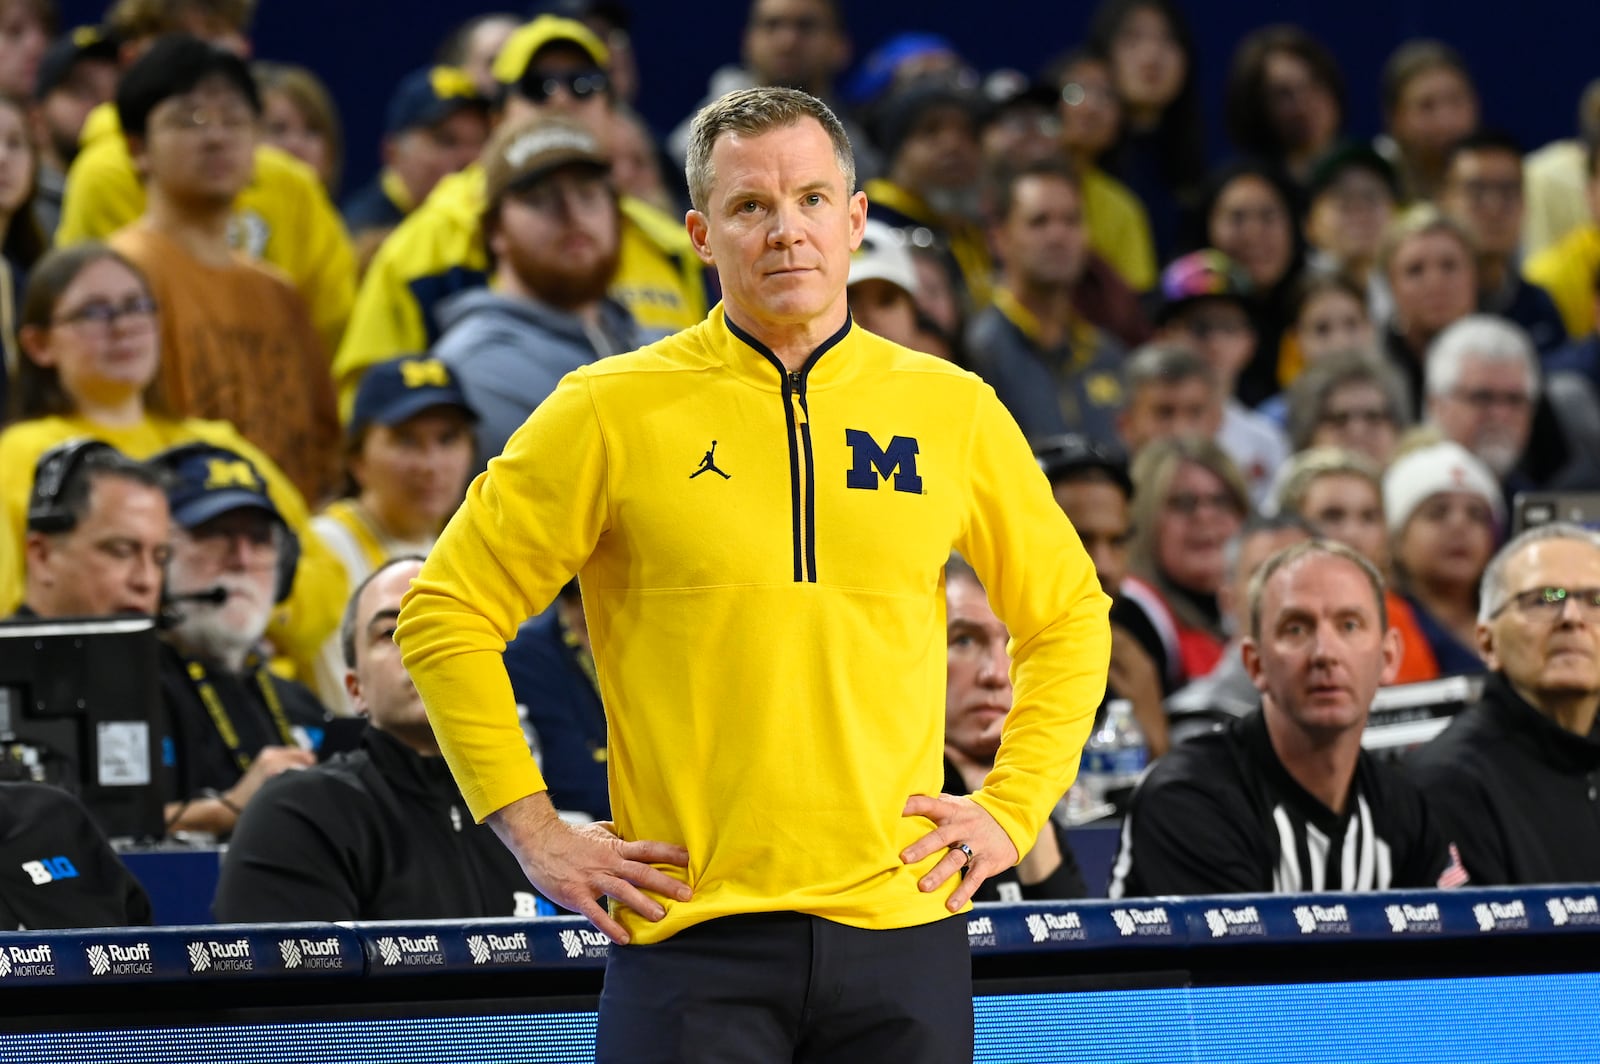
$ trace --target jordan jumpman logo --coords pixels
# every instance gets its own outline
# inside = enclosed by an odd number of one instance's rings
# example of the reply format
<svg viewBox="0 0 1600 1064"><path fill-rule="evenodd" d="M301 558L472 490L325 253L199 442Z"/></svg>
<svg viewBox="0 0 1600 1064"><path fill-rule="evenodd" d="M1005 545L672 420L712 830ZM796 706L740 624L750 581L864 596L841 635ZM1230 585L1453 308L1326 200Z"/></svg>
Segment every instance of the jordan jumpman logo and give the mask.
<svg viewBox="0 0 1600 1064"><path fill-rule="evenodd" d="M730 475L718 468L714 460L714 452L718 441L712 440L711 449L707 451L701 460L699 468L688 478L693 479L706 472L714 472L725 479L731 479Z"/></svg>

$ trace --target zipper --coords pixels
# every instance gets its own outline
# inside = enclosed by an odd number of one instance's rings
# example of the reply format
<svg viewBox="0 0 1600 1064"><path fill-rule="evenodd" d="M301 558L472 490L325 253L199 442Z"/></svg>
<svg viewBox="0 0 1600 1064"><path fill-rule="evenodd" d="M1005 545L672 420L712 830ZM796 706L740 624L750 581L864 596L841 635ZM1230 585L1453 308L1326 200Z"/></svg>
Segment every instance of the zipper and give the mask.
<svg viewBox="0 0 1600 1064"><path fill-rule="evenodd" d="M793 506L794 581L799 582L817 582L814 519L814 472L809 420L802 371L790 371L785 374L783 392L789 439L792 502Z"/></svg>

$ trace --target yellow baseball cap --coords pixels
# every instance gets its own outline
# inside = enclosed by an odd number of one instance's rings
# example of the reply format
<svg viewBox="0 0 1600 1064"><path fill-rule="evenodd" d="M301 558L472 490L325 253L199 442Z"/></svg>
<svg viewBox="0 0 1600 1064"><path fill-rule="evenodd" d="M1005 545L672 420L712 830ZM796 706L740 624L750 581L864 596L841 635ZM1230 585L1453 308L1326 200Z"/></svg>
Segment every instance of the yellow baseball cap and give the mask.
<svg viewBox="0 0 1600 1064"><path fill-rule="evenodd" d="M503 85L514 85L521 80L533 58L541 50L553 44L568 43L578 46L604 71L609 66L609 51L600 39L587 26L576 20L544 14L521 26L508 38L495 59L492 71L495 80Z"/></svg>

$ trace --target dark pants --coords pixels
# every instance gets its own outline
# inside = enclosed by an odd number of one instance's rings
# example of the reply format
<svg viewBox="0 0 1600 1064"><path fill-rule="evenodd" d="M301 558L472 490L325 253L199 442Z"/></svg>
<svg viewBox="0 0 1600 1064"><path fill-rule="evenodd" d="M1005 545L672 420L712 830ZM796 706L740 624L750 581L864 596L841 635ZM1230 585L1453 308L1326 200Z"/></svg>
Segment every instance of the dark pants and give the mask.
<svg viewBox="0 0 1600 1064"><path fill-rule="evenodd" d="M665 1064L669 1062L739 1062L743 1064L898 1064L971 1064L974 1046L971 968L965 917L956 916L923 926L893 930L861 930L806 915L783 913L724 917L691 927L658 944L612 948L599 1008L597 1064Z"/></svg>

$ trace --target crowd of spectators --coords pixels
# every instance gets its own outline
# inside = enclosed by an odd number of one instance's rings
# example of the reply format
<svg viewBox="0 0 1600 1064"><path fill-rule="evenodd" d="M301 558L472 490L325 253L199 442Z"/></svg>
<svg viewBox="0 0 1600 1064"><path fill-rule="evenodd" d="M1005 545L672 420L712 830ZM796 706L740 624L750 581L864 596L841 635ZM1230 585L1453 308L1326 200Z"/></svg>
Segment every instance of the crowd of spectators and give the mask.
<svg viewBox="0 0 1600 1064"><path fill-rule="evenodd" d="M1119 892L1523 881L1540 876L1600 878L1600 855L1574 864L1539 853L1509 815L1560 822L1593 788L1546 786L1544 809L1513 784L1542 766L1572 776L1600 766L1600 569L1600 543L1576 528L1504 546L1522 493L1600 488L1600 80L1579 100L1580 137L1537 149L1482 123L1475 72L1442 40L1398 40L1379 78L1383 135L1353 140L1345 86L1356 72L1297 26L1264 26L1241 39L1227 67L1225 161L1209 156L1187 13L1169 0L1103 0L1084 37L1036 72L975 70L955 42L926 32L898 34L856 63L838 0L751 0L739 54L709 74L708 99L749 84L803 87L837 108L851 135L870 219L849 280L853 322L988 380L1026 434L1114 602L1109 698L1127 698L1159 764L1135 800L1112 888ZM2 0L0 59L0 325L6 417L0 436L0 609L50 618L167 609L168 828L247 840L224 875L228 914L303 919L531 913L462 813L400 666L379 653L412 557L425 555L469 485L564 374L698 322L719 297L683 226L686 126L655 132L630 107L641 89L625 4L575 1L469 19L394 88L381 130L348 130L314 71L249 59L253 0L113 0L100 26L59 26L54 0ZM559 806L577 817L607 818L605 722L576 586L507 646L507 665ZM948 784L977 787L1006 710L1003 641L976 577L954 560L948 577L951 687ZM1490 672L1486 702L1417 761L1427 800L1352 747L1378 685ZM388 880L432 863L394 817L428 822L493 883L386 894ZM1385 848L1383 874L1341 877L1272 849L1283 809L1303 843ZM1064 835L1048 830L1005 897L1088 892ZM331 716L360 713L382 734L305 777ZM362 854L350 881L300 893L315 845ZM382 170L335 207L350 143L381 145ZM1357 707L1346 721L1316 708L1347 672ZM365 812L334 825L318 813L349 797Z"/></svg>

